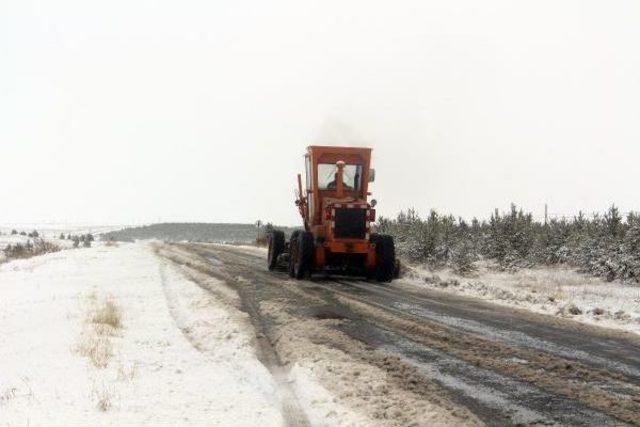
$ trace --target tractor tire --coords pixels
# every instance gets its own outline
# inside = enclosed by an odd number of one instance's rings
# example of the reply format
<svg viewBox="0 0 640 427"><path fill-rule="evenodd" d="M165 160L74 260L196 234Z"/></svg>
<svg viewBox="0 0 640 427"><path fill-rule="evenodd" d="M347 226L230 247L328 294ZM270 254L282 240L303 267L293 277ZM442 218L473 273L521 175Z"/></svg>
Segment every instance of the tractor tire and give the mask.
<svg viewBox="0 0 640 427"><path fill-rule="evenodd" d="M397 269L396 266L395 247L393 237L388 235L372 234L370 240L370 241L376 245L376 265L373 274L374 280L381 282L390 282L395 277Z"/></svg>
<svg viewBox="0 0 640 427"><path fill-rule="evenodd" d="M288 273L291 278L295 278L294 264L297 257L299 247L298 240L300 233L298 229L291 234L289 244L289 256L288 269Z"/></svg>
<svg viewBox="0 0 640 427"><path fill-rule="evenodd" d="M274 230L267 236L268 242L268 254L267 258L268 264L268 269L272 272L277 266L277 261L279 256L284 252L285 246L285 239L284 232L279 230Z"/></svg>
<svg viewBox="0 0 640 427"><path fill-rule="evenodd" d="M297 236L297 247L296 256L293 262L293 276L297 279L303 279L310 273L313 263L314 250L315 250L313 234L309 232L303 231Z"/></svg>

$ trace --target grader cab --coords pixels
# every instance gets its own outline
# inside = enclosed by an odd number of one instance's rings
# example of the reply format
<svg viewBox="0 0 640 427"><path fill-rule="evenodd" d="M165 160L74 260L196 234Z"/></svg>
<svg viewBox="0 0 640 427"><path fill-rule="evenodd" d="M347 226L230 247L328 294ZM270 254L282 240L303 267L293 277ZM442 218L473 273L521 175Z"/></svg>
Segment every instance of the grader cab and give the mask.
<svg viewBox="0 0 640 427"><path fill-rule="evenodd" d="M291 277L300 279L316 273L365 276L382 282L388 282L397 276L399 265L395 256L394 242L391 236L372 233L372 224L375 220L375 200L368 201L369 194L368 185L375 179L375 170L370 168L371 148L319 146L309 146L305 155L305 183L303 187L302 178L298 173L298 189L295 203L302 217L304 229L293 232L287 242L283 231L273 230L268 237L268 269L273 270L279 267L287 269Z"/></svg>

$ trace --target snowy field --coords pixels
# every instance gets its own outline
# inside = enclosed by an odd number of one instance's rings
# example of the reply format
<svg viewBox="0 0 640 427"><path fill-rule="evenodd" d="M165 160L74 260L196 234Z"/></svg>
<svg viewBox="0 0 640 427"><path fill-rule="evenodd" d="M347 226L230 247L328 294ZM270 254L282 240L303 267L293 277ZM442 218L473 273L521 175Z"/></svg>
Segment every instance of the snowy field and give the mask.
<svg viewBox="0 0 640 427"><path fill-rule="evenodd" d="M173 425L275 426L283 423L272 380L267 370L257 361L252 344L254 337L243 313L229 305L223 305L171 267L161 262L147 244L122 244L117 247L97 243L93 248L81 248L0 264L0 340L3 344L0 350L0 417L3 425L13 426L36 425Z"/></svg>
<svg viewBox="0 0 640 427"><path fill-rule="evenodd" d="M489 265L480 265L478 272L466 277L460 276L448 269L433 271L417 267L408 267L405 276L405 282L411 287L436 289L491 301L500 304L571 319L582 322L629 331L640 334L640 286L604 281L602 279L579 273L567 267L548 267L526 268L512 273L499 271Z"/></svg>
<svg viewBox="0 0 640 427"><path fill-rule="evenodd" d="M8 245L23 244L34 240L27 235L37 230L39 237L60 247L60 249L68 249L73 247L73 241L65 239L60 239L60 234L69 235L80 235L89 233L94 235L94 236L121 228L120 226L100 226L81 224L58 224L54 223L48 224L35 224L26 223L18 225L8 224L0 224L0 263L7 260L3 251ZM14 229L19 234L11 234Z"/></svg>
<svg viewBox="0 0 640 427"><path fill-rule="evenodd" d="M101 234L120 229L123 227L118 225L108 226L84 224L61 224L57 223L43 224L38 224L24 223L22 224L0 224L0 240L10 235L11 231L15 230L19 232L23 231L28 233L35 230L43 237L49 239L57 239L61 233L74 235L89 233L94 234Z"/></svg>
<svg viewBox="0 0 640 427"><path fill-rule="evenodd" d="M7 259L4 250L8 245L25 244L30 241L33 243L34 239L25 235L18 234L14 235L4 233L0 235L0 264L8 260ZM53 243L61 249L69 249L73 247L73 240L62 240L58 238L48 237L44 237L45 240Z"/></svg>

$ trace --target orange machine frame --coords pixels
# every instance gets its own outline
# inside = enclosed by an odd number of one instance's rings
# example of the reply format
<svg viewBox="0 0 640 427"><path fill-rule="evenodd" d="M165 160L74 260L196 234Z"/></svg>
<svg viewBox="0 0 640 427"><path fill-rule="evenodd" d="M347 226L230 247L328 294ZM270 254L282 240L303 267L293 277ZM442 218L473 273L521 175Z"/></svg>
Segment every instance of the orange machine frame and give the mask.
<svg viewBox="0 0 640 427"><path fill-rule="evenodd" d="M298 173L298 196L296 203L304 222L305 230L310 231L313 235L316 242L314 262L316 268L321 268L325 265L328 253L361 254L366 254L365 266L367 270L372 270L376 263L375 245L369 242L370 230L370 222L375 221L375 210L367 201L369 194L368 187L370 175L371 148L323 146L309 146L305 155L306 181L306 187L302 187L302 177ZM364 239L342 238L335 237L333 231L333 219L332 210L337 207L367 208L366 234ZM318 164L336 164L338 168L336 190L329 189L319 190L318 185ZM342 170L344 164L362 166L362 175L359 189L349 190L343 187Z"/></svg>

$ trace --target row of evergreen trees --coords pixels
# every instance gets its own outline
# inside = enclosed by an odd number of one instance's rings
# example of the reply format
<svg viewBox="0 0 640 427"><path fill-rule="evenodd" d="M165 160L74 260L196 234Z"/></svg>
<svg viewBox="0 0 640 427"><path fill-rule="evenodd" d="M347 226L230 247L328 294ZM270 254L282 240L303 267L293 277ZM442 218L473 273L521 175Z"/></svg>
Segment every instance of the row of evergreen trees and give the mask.
<svg viewBox="0 0 640 427"><path fill-rule="evenodd" d="M597 214L587 219L582 213L571 219L553 219L546 224L535 220L531 213L526 213L512 204L509 212L501 213L496 210L488 221L474 219L470 222L448 215L441 215L432 210L426 218L422 218L413 210L402 212L395 219L379 218L378 232L391 234L395 237L397 251L411 261L425 263L434 266L450 266L462 274L475 270L475 262L482 259L495 260L504 270L537 265L566 264L608 280L619 279L630 282L640 282L640 216L636 213L629 213L624 219L616 207L612 206L602 215Z"/></svg>
<svg viewBox="0 0 640 427"><path fill-rule="evenodd" d="M10 234L12 235L16 235L27 236L31 238L37 238L39 237L39 233L35 230L31 231L33 232L28 233L24 231L19 232L15 229L13 229ZM1 232L0 232L1 235L3 233Z"/></svg>

